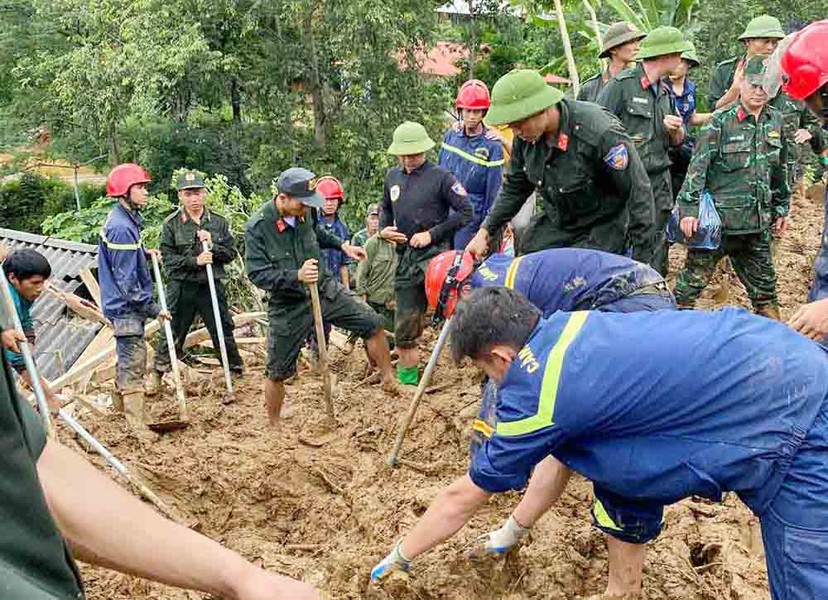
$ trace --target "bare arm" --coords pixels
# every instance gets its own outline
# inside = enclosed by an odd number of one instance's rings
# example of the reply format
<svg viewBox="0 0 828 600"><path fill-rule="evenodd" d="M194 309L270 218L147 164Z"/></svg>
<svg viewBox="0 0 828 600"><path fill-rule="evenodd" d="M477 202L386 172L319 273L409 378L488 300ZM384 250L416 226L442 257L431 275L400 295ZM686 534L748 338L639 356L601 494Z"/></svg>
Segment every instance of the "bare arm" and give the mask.
<svg viewBox="0 0 828 600"><path fill-rule="evenodd" d="M37 469L50 510L75 554L85 561L174 586L199 590L221 597L240 600L316 600L320 597L310 585L267 572L246 561L242 556L199 534L164 518L127 493L72 451L49 440L37 463Z"/></svg>
<svg viewBox="0 0 828 600"><path fill-rule="evenodd" d="M476 486L467 474L456 480L437 497L420 520L403 541L400 549L405 557L411 560L449 538L462 528L489 498L491 494Z"/></svg>

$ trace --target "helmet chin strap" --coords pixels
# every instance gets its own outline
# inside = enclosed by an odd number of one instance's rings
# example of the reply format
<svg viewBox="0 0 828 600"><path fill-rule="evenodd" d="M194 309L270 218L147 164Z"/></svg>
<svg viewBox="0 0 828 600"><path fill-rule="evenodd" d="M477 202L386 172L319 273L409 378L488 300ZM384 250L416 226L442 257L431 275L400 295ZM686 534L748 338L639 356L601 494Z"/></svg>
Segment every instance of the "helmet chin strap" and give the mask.
<svg viewBox="0 0 828 600"><path fill-rule="evenodd" d="M462 266L463 260L463 252L460 251L455 253L454 259L446 274L446 279L441 288L434 314L432 318L432 326L435 326L445 320L445 310L452 291L456 290L459 300L459 293L460 289L466 280L466 278L462 279L457 278L457 274Z"/></svg>

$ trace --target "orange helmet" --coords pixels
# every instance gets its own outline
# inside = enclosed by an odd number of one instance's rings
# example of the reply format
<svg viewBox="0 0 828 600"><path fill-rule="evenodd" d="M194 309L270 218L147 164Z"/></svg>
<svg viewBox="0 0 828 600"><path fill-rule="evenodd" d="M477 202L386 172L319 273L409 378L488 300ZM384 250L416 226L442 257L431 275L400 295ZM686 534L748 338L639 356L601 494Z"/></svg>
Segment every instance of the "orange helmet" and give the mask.
<svg viewBox="0 0 828 600"><path fill-rule="evenodd" d="M474 270L473 256L469 253L459 250L453 250L444 252L433 258L429 263L426 274L425 287L429 306L436 311L434 318L436 322L451 316L459 299L460 291Z"/></svg>
<svg viewBox="0 0 828 600"><path fill-rule="evenodd" d="M148 172L139 165L131 163L125 163L114 167L107 177L106 182L107 195L111 197L118 197L127 196L131 186L138 184L151 182L151 178Z"/></svg>
<svg viewBox="0 0 828 600"><path fill-rule="evenodd" d="M455 107L459 109L484 110L488 110L490 106L490 93L488 88L485 83L477 79L473 79L465 82L459 89L455 102Z"/></svg>
<svg viewBox="0 0 828 600"><path fill-rule="evenodd" d="M316 189L325 199L336 199L340 201L340 204L344 203L344 189L340 181L336 178L332 176L326 176L319 178Z"/></svg>

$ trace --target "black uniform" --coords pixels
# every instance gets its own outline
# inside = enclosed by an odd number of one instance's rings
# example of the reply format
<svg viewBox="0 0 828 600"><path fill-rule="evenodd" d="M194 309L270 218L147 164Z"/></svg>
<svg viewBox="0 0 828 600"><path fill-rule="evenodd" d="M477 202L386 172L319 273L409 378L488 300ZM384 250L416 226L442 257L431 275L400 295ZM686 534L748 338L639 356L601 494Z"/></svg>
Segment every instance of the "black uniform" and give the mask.
<svg viewBox="0 0 828 600"><path fill-rule="evenodd" d="M389 170L385 179L381 227L394 225L410 240L413 235L428 231L431 236L431 244L424 248L414 248L405 243L397 245L398 260L395 279L396 306L395 327L396 344L401 348L413 348L422 331L423 316L427 306L424 284L428 261L441 252L449 249L455 232L473 219L473 209L466 190L450 171L426 161L422 166L409 173L400 167Z"/></svg>
<svg viewBox="0 0 828 600"><path fill-rule="evenodd" d="M204 230L211 234L213 259L213 268L216 292L230 369L236 372L242 372L243 364L233 336L234 326L228 309L224 284L224 267L236 258L237 253L233 236L225 219L205 207L200 224L192 220L182 207L164 220L160 246L164 266L170 280L167 289L168 306L172 316L171 325L175 342L176 356L181 357L183 353L183 344L196 315L200 315L209 332L216 352L220 349L205 266L197 265L196 259L203 249L197 231ZM161 336L155 355L155 370L162 372L168 372L171 368L166 336Z"/></svg>

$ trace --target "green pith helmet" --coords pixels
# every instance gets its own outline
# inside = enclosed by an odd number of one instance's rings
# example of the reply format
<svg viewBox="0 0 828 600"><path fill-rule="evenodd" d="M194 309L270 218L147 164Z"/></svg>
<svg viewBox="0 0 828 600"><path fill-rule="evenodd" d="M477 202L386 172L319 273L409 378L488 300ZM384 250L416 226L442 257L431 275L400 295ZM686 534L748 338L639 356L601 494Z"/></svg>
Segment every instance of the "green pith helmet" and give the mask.
<svg viewBox="0 0 828 600"><path fill-rule="evenodd" d="M643 39L647 34L639 29L633 23L627 22L618 22L611 25L604 34L602 41L602 47L598 58L604 58L609 57L609 50L615 48L631 41Z"/></svg>
<svg viewBox="0 0 828 600"><path fill-rule="evenodd" d="M760 55L754 55L745 63L744 72L745 80L752 85L763 85L768 62L768 57Z"/></svg>
<svg viewBox="0 0 828 600"><path fill-rule="evenodd" d="M674 27L664 26L653 29L643 40L638 55L638 59L648 59L670 54L683 53L689 49L689 44L685 39L680 30Z"/></svg>
<svg viewBox="0 0 828 600"><path fill-rule="evenodd" d="M681 58L691 63L691 68L700 66L700 62L697 56L695 47L693 43L688 41L687 43L690 48L682 53Z"/></svg>
<svg viewBox="0 0 828 600"><path fill-rule="evenodd" d="M749 22L745 30L737 39L744 40L758 38L764 38L783 39L785 34L778 19L769 15L760 15Z"/></svg>
<svg viewBox="0 0 828 600"><path fill-rule="evenodd" d="M534 70L528 69L515 69L503 76L495 83L491 93L491 105L486 117L486 122L491 125L503 125L520 121L538 113L560 102L564 96L563 92L547 84L541 74Z"/></svg>
<svg viewBox="0 0 828 600"><path fill-rule="evenodd" d="M424 153L435 146L435 142L430 138L424 126L420 123L409 121L405 121L395 129L393 136L392 143L387 150L387 154L398 156L415 155Z"/></svg>

